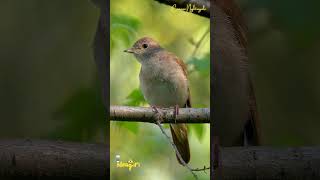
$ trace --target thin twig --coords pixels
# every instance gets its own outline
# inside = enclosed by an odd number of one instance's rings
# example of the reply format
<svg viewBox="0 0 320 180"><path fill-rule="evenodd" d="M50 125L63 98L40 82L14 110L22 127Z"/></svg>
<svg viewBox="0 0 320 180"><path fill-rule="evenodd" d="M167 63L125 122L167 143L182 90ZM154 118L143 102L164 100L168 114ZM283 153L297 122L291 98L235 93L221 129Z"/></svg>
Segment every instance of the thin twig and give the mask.
<svg viewBox="0 0 320 180"><path fill-rule="evenodd" d="M187 169L191 172L195 179L198 179L197 175L192 171L192 168L191 168L186 164L181 155L176 146L171 139L165 132L161 124L161 118L162 118L160 114L158 117L158 121L157 119L156 123L159 127L161 131L166 137L174 149L177 155L177 156L182 164L183 164L183 166L187 167Z"/></svg>
<svg viewBox="0 0 320 180"><path fill-rule="evenodd" d="M199 41L195 44L195 48L191 56L192 57L194 57L195 56L197 51L199 48L205 37L210 31L210 26L207 30L202 36Z"/></svg>
<svg viewBox="0 0 320 180"><path fill-rule="evenodd" d="M192 45L196 46L195 47L195 48L192 53L189 59L192 60L190 59L194 58L197 52L197 51L199 48L201 44L206 36L210 31L210 27L209 27L206 32L205 32L197 43L193 42L193 39L192 41ZM189 74L191 74L196 71L195 70L194 68L190 68L188 71Z"/></svg>
<svg viewBox="0 0 320 180"><path fill-rule="evenodd" d="M210 166L208 167L204 166L203 168L196 168L191 170L194 171L202 171L206 173L205 169L206 170L210 170Z"/></svg>

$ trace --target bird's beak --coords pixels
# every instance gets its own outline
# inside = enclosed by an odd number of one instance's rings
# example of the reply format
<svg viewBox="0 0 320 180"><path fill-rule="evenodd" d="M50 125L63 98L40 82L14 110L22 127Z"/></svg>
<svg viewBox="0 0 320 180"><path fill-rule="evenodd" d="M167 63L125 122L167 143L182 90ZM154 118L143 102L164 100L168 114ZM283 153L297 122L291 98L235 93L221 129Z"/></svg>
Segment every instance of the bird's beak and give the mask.
<svg viewBox="0 0 320 180"><path fill-rule="evenodd" d="M134 53L133 49L131 48L127 49L123 51L129 53Z"/></svg>

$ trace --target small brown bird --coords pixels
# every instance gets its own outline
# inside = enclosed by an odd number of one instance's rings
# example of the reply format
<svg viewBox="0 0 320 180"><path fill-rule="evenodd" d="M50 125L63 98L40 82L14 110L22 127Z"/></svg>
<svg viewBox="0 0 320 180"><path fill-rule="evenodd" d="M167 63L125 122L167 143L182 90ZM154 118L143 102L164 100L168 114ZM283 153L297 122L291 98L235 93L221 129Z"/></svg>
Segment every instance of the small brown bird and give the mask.
<svg viewBox="0 0 320 180"><path fill-rule="evenodd" d="M175 106L182 107L191 107L189 86L188 83L186 67L182 60L178 58L175 54L169 52L163 48L154 40L148 37L145 37L140 39L130 48L124 51L128 53L132 53L141 64L141 68L139 76L140 82L140 87L146 100L151 106L160 107L171 107ZM170 128L174 144L175 144L185 163L188 163L190 159L190 154L187 130L186 124L170 124ZM180 164L179 158L177 157Z"/></svg>

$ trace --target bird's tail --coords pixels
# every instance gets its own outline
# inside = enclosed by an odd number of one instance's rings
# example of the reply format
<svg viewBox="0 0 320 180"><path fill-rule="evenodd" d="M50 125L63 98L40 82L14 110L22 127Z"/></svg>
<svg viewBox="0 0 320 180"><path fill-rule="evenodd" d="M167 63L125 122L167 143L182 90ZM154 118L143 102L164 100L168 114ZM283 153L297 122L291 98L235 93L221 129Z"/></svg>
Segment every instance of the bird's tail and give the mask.
<svg viewBox="0 0 320 180"><path fill-rule="evenodd" d="M186 124L170 124L170 128L174 144L176 145L177 149L185 163L188 163L190 160L190 152L188 138L187 128ZM183 165L181 161L179 159L177 153L176 155L179 163Z"/></svg>

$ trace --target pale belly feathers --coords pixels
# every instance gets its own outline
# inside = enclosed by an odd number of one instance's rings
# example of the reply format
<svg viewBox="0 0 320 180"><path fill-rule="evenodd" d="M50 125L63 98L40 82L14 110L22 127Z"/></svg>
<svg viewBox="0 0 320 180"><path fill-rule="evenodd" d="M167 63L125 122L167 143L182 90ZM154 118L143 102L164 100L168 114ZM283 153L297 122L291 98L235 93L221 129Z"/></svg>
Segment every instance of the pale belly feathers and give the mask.
<svg viewBox="0 0 320 180"><path fill-rule="evenodd" d="M177 105L180 107L184 106L188 98L188 82L186 78L183 74L181 67L177 68L163 69L165 68L169 68L168 66L164 67L165 66L156 67L151 65L148 67L142 67L140 74L140 87L145 98L147 102L151 105L162 107L171 107ZM170 65L175 65L174 63Z"/></svg>

